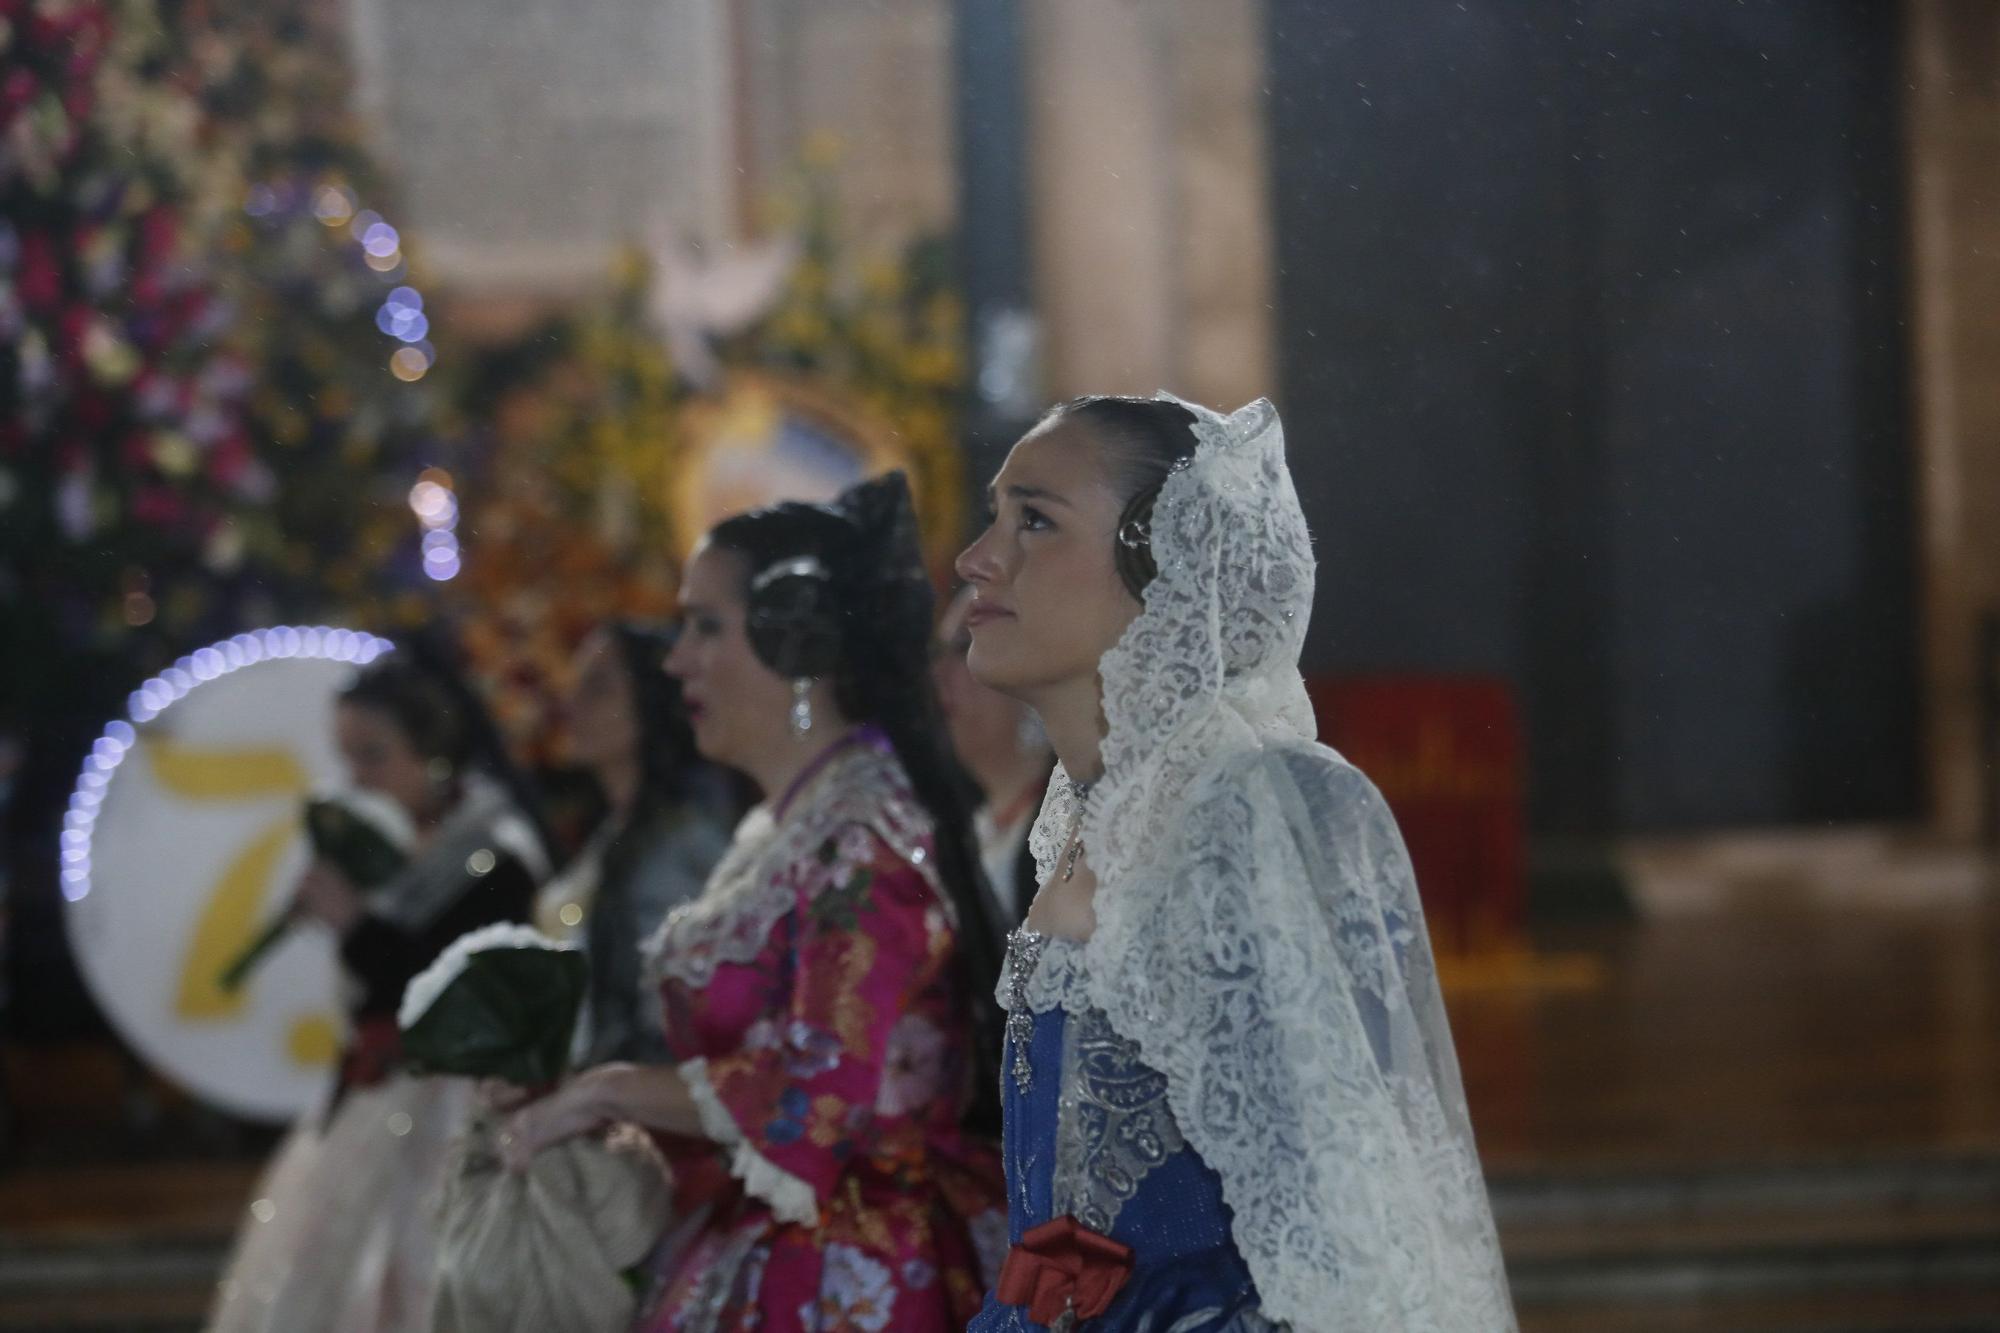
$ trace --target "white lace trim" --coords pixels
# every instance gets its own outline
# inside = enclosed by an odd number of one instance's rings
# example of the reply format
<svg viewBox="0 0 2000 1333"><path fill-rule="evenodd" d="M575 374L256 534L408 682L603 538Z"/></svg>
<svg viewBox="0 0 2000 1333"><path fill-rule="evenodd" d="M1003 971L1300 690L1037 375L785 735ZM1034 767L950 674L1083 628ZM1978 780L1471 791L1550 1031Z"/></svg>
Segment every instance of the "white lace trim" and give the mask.
<svg viewBox="0 0 2000 1333"><path fill-rule="evenodd" d="M803 866L820 847L850 829L864 828L883 839L897 856L918 870L955 927L957 914L930 861L934 824L915 796L897 758L864 740L835 755L796 797L780 821L761 805L744 818L700 895L669 913L644 949L649 982L671 979L697 991L710 984L719 965L750 963L763 949L775 925L797 906L795 868Z"/></svg>
<svg viewBox="0 0 2000 1333"><path fill-rule="evenodd" d="M1297 667L1315 576L1310 540L1285 463L1282 432L1271 405L1259 401L1226 419L1194 405L1198 446L1193 465L1167 479L1155 508L1152 543L1159 572L1128 632L1102 659L1105 773L1084 813L1083 840L1099 883L1079 981L1091 1005L1166 1078L1175 1123L1221 1178L1234 1234L1269 1317L1298 1326L1489 1333L1515 1328L1500 1256L1414 884L1394 821L1367 779L1312 739L1314 718ZM1065 773L1058 770L1030 842L1046 879L1074 813Z"/></svg>
<svg viewBox="0 0 2000 1333"><path fill-rule="evenodd" d="M539 949L553 951L574 951L577 946L548 937L534 927L510 922L499 922L467 932L448 944L430 964L407 983L398 1008L397 1027L406 1031L420 1021L436 1001L459 977L477 954L490 949Z"/></svg>
<svg viewBox="0 0 2000 1333"><path fill-rule="evenodd" d="M813 1190L805 1181L771 1162L752 1146L714 1088L708 1074L706 1059L697 1058L685 1061L676 1068L688 1087L705 1135L730 1151L730 1170L750 1194L764 1201L780 1221L816 1227L820 1215Z"/></svg>

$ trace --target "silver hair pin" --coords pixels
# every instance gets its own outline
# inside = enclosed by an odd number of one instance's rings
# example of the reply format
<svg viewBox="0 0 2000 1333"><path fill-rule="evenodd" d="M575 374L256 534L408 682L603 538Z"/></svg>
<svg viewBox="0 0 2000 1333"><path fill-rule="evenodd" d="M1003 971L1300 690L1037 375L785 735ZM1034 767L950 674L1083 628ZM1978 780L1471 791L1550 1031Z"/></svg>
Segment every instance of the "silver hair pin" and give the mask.
<svg viewBox="0 0 2000 1333"><path fill-rule="evenodd" d="M816 556L802 555L775 562L753 577L750 584L752 591L761 591L772 583L781 579L795 577L822 579L828 578L828 570Z"/></svg>

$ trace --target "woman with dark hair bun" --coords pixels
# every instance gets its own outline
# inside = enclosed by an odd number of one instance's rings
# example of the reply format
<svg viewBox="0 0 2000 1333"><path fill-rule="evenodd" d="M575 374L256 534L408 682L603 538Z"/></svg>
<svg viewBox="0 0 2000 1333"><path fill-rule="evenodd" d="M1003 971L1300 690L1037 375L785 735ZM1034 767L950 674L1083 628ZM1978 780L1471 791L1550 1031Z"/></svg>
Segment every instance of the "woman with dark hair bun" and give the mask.
<svg viewBox="0 0 2000 1333"><path fill-rule="evenodd" d="M619 1060L664 1061L666 1048L658 1002L641 979L640 951L670 909L696 896L725 849L737 810L730 777L697 754L677 683L663 672L673 635L652 626L614 619L596 628L576 650L566 710L571 757L593 776L607 810L578 854L540 891L534 922L546 935L579 945L591 960L590 987L577 1049L580 1065Z"/></svg>
<svg viewBox="0 0 2000 1333"><path fill-rule="evenodd" d="M941 749L942 732L928 676L931 600L906 487L899 474L853 488L830 506L786 504L725 520L696 548L682 582L684 629L666 663L681 686L700 752L750 776L764 793L698 900L670 915L649 950L675 1064L598 1066L515 1114L502 1147L519 1166L541 1148L617 1120L652 1129L673 1162L680 1222L663 1247L645 1329L659 1333L755 1329L776 1333L832 1328L956 1331L978 1310L1005 1232L997 1161L978 1134L996 1123L998 953L957 777Z"/></svg>
<svg viewBox="0 0 2000 1333"><path fill-rule="evenodd" d="M298 1124L273 1160L246 1218L211 1319L211 1333L368 1329L376 1333L429 1329L436 1210L451 1143L469 1116L473 1091L465 1080L414 1077L402 1072L396 1012L406 984L458 936L488 924L525 920L547 861L544 843L487 716L467 685L426 645L410 644L364 669L337 699L336 734L358 808L374 808L408 852L403 866L366 895L326 860L311 863L297 886L291 913L334 931L347 984L347 1030L332 1109Z"/></svg>

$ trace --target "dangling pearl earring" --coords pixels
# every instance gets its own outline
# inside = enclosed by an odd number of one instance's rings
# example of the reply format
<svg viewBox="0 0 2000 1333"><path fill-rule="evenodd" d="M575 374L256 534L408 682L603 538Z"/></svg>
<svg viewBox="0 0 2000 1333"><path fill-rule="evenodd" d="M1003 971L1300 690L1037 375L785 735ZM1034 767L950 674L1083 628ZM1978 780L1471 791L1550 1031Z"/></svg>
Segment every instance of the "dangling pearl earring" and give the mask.
<svg viewBox="0 0 2000 1333"><path fill-rule="evenodd" d="M1017 726L1016 741L1019 752L1024 755L1039 753L1049 747L1048 734L1038 714L1030 710L1024 710Z"/></svg>
<svg viewBox="0 0 2000 1333"><path fill-rule="evenodd" d="M813 682L811 678L801 677L792 681L793 700L790 710L789 723L792 736L795 742L804 743L808 738L813 725L813 720L810 693Z"/></svg>

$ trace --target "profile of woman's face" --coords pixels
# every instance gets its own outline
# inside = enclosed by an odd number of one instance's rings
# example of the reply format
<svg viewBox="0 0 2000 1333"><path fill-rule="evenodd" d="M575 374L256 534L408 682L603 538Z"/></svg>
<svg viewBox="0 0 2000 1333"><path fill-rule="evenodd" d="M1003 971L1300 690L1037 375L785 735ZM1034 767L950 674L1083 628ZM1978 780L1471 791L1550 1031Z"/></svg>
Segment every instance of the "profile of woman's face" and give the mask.
<svg viewBox="0 0 2000 1333"><path fill-rule="evenodd" d="M664 663L668 674L680 682L686 710L699 752L717 763L753 774L768 766L769 757L797 747L790 733L791 684L761 661L748 640L746 624L748 570L739 554L703 541L685 568L681 589L682 629Z"/></svg>
<svg viewBox="0 0 2000 1333"><path fill-rule="evenodd" d="M1115 533L1124 505L1089 428L1062 418L1017 442L993 482L990 526L957 559L956 570L976 591L965 620L972 636L966 662L974 676L989 687L1029 701L1045 690L1095 678L1100 659L1142 609L1119 577L1114 562Z"/></svg>
<svg viewBox="0 0 2000 1333"><path fill-rule="evenodd" d="M595 769L635 761L640 743L639 726L633 683L611 634L601 629L590 634L579 647L572 663L571 683L566 701L572 756L578 764Z"/></svg>
<svg viewBox="0 0 2000 1333"><path fill-rule="evenodd" d="M354 786L394 799L414 820L423 821L436 801L437 784L432 781L429 760L420 753L389 712L369 704L343 701L336 709L335 726L336 741Z"/></svg>

